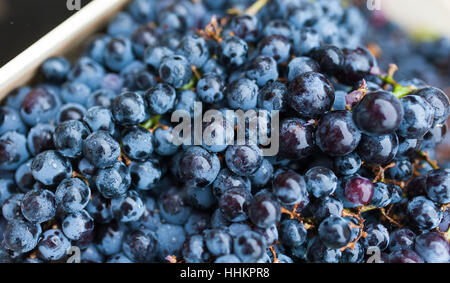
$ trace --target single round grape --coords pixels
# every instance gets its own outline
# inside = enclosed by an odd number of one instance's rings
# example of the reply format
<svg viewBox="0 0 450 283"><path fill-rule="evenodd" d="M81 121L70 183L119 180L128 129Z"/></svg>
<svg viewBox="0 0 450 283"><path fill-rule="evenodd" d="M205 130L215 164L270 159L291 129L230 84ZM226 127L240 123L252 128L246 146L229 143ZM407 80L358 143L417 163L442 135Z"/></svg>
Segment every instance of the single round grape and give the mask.
<svg viewBox="0 0 450 283"><path fill-rule="evenodd" d="M9 131L0 136L0 170L15 170L24 162L29 158L29 153L27 149L25 136L17 132L13 131Z"/></svg>
<svg viewBox="0 0 450 283"><path fill-rule="evenodd" d="M333 86L324 75L314 72L310 72L301 75L292 80L289 86L288 96L289 106L294 110L303 118L318 118L325 112L331 109L335 99Z"/></svg>
<svg viewBox="0 0 450 283"><path fill-rule="evenodd" d="M373 197L374 193L374 187L373 183L369 180L363 177L355 176L346 181L344 185L344 193L347 200L353 204L358 205L366 205L370 203Z"/></svg>
<svg viewBox="0 0 450 283"><path fill-rule="evenodd" d="M88 236L94 229L94 221L87 211L81 210L67 215L62 222L62 230L67 238L71 240L81 240Z"/></svg>
<svg viewBox="0 0 450 283"><path fill-rule="evenodd" d="M434 121L433 126L435 126L442 123L446 120L449 115L450 111L450 101L446 94L441 90L434 87L427 87L420 89L413 94L423 97L433 108L434 110Z"/></svg>
<svg viewBox="0 0 450 283"><path fill-rule="evenodd" d="M395 157L398 151L398 136L394 133L390 133L392 134L377 136L368 136L363 134L359 145L356 151L363 161L369 164L387 164L392 161Z"/></svg>
<svg viewBox="0 0 450 283"><path fill-rule="evenodd" d="M58 260L64 257L71 246L70 241L66 238L61 230L57 229L52 229L44 232L38 246L38 250L41 256L46 260L55 261L53 260Z"/></svg>
<svg viewBox="0 0 450 283"><path fill-rule="evenodd" d="M447 240L443 238L441 234L436 232L432 231L423 234L417 237L415 241L415 251L428 263L448 263L450 260L450 246Z"/></svg>
<svg viewBox="0 0 450 283"><path fill-rule="evenodd" d="M139 195L136 191L128 191L124 197L111 200L111 209L114 217L118 220L122 222L126 222L137 221L143 214L145 210L145 207L142 200Z"/></svg>
<svg viewBox="0 0 450 283"><path fill-rule="evenodd" d="M92 164L96 167L103 169L114 165L120 155L120 146L118 142L112 138L108 132L102 131L97 131L88 136L84 141L83 150L84 157Z"/></svg>
<svg viewBox="0 0 450 283"><path fill-rule="evenodd" d="M118 198L123 197L126 193L131 184L131 177L127 166L123 162L116 161L111 167L104 169L99 170L95 178L95 183L97 188L102 195L106 198Z"/></svg>
<svg viewBox="0 0 450 283"><path fill-rule="evenodd" d="M31 222L42 223L47 221L53 218L56 214L57 204L55 196L52 192L48 190L34 189L26 194L22 200L21 209L22 214L27 220Z"/></svg>
<svg viewBox="0 0 450 283"><path fill-rule="evenodd" d="M129 258L133 261L137 262L148 263L153 261L157 254L158 250L157 244L157 240L156 236L154 232L150 230L141 228L142 229L135 230L128 232L124 239L122 247L123 253Z"/></svg>
<svg viewBox="0 0 450 283"><path fill-rule="evenodd" d="M273 181L272 187L272 191L282 204L291 205L298 203L304 206L309 202L307 186L304 177L292 171L288 171L283 173L278 174Z"/></svg>
<svg viewBox="0 0 450 283"><path fill-rule="evenodd" d="M124 225L113 221L113 222L96 227L97 233L98 245L97 243L96 247L100 253L106 256L110 256L117 253L121 251L122 247L123 240L127 229Z"/></svg>
<svg viewBox="0 0 450 283"><path fill-rule="evenodd" d="M146 129L141 127L135 127L127 130L122 138L122 145L123 151L130 159L138 161L144 161L150 158L154 150L154 145L155 141L154 137L152 133Z"/></svg>
<svg viewBox="0 0 450 283"><path fill-rule="evenodd" d="M246 220L248 216L247 212L250 199L250 195L245 189L241 188L234 188L230 189L223 193L219 200L219 207L221 211L227 220L233 222L238 222Z"/></svg>
<svg viewBox="0 0 450 283"><path fill-rule="evenodd" d="M309 193L313 194L317 198L323 198L333 194L336 189L338 184L338 180L334 172L327 168L318 166L319 167L314 167L307 171L305 175L305 179Z"/></svg>
<svg viewBox="0 0 450 283"><path fill-rule="evenodd" d="M334 167L338 174L345 175L347 176L355 174L361 167L362 161L358 154L354 152L344 156L338 156L334 158Z"/></svg>
<svg viewBox="0 0 450 283"><path fill-rule="evenodd" d="M337 216L330 216L322 221L319 227L318 233L319 237L324 244L331 248L335 249L345 247L351 240L351 231L350 227L348 223L344 218Z"/></svg>
<svg viewBox="0 0 450 283"><path fill-rule="evenodd" d="M159 259L165 259L168 255L180 257L181 251L186 238L185 232L182 226L178 225L168 224L161 224L156 231L156 236L158 245L159 253Z"/></svg>
<svg viewBox="0 0 450 283"><path fill-rule="evenodd" d="M413 199L408 203L407 211L410 220L412 224L416 227L421 230L428 230L436 228L439 224L442 218L442 214L438 207L431 201L422 196L418 196Z"/></svg>
<svg viewBox="0 0 450 283"><path fill-rule="evenodd" d="M410 249L414 247L414 241L416 237L416 235L414 232L407 228L403 228L393 231L390 235L390 239L389 250L392 252L405 249Z"/></svg>
<svg viewBox="0 0 450 283"><path fill-rule="evenodd" d="M86 138L90 135L90 130L82 122L75 120L70 120L60 124L55 128L54 137L54 143L57 150L64 156L68 158L74 158L78 157L82 154L83 150L83 143Z"/></svg>
<svg viewBox="0 0 450 283"><path fill-rule="evenodd" d="M245 69L246 76L251 80L254 80L260 88L266 84L266 83L275 81L278 77L279 73L278 74L277 63L274 58L269 56L259 55L246 64Z"/></svg>
<svg viewBox="0 0 450 283"><path fill-rule="evenodd" d="M361 139L361 134L352 119L350 114L346 111L335 111L325 114L320 120L316 132L316 143L323 152L331 156L343 156L352 153L358 145Z"/></svg>
<svg viewBox="0 0 450 283"><path fill-rule="evenodd" d="M204 187L211 184L216 178L220 170L220 162L217 155L210 153L204 149L200 147L191 147L182 152L178 164L174 165L177 166L177 173L179 177L186 185L191 186L200 187Z"/></svg>
<svg viewBox="0 0 450 283"><path fill-rule="evenodd" d="M431 128L433 124L434 120L434 110L430 104L426 100L419 96L415 95L407 95L400 100L402 104L404 111L404 117L398 129L398 135L399 135L405 138L414 139L421 139Z"/></svg>
<svg viewBox="0 0 450 283"><path fill-rule="evenodd" d="M425 190L428 197L433 201L440 204L445 204L450 203L450 169L435 169L435 170L428 172L426 180L426 188Z"/></svg>
<svg viewBox="0 0 450 283"><path fill-rule="evenodd" d="M162 218L168 222L172 224L176 224L180 225L185 223L191 213L191 208L186 202L182 191L174 187L169 189L161 194L158 201L161 214Z"/></svg>
<svg viewBox="0 0 450 283"><path fill-rule="evenodd" d="M213 256L217 256L217 257L229 254L231 254L232 250L232 239L230 235L225 231L220 229L213 229L211 230L207 230L204 234L206 245L209 251Z"/></svg>
<svg viewBox="0 0 450 283"><path fill-rule="evenodd" d="M149 160L142 162L132 162L129 166L129 170L132 184L136 189L141 190L150 190L154 188L158 184L162 177L162 171L159 162L156 160Z"/></svg>
<svg viewBox="0 0 450 283"><path fill-rule="evenodd" d="M263 161L262 155L262 151L257 146L247 145L242 146L229 146L225 154L225 160L228 167L231 171L238 175L247 177L251 175L257 171L260 167Z"/></svg>
<svg viewBox="0 0 450 283"><path fill-rule="evenodd" d="M276 223L280 220L281 214L281 206L276 197L271 193L266 191L262 191L255 195L252 199L249 206L249 217L252 223L262 228L267 228Z"/></svg>
<svg viewBox="0 0 450 283"><path fill-rule="evenodd" d="M376 207L381 207L379 208L385 207L390 204L391 200L390 196L391 197L389 189L387 184L380 182L378 182L374 184L374 193L371 201L370 204Z"/></svg>
<svg viewBox="0 0 450 283"><path fill-rule="evenodd" d="M68 213L72 213L84 209L88 203L91 195L91 191L89 187L85 182L78 178L70 178L62 181L58 186L55 193L56 200L59 206L63 210Z"/></svg>
<svg viewBox="0 0 450 283"><path fill-rule="evenodd" d="M293 248L297 247L301 245L307 241L307 231L302 223L296 220L290 219L286 219L281 222L279 228L279 236L282 244L286 247Z"/></svg>
<svg viewBox="0 0 450 283"><path fill-rule="evenodd" d="M34 157L38 154L47 150L51 150L55 149L54 142L54 136L55 126L48 124L38 124L30 129L27 136L27 145L30 152Z"/></svg>
<svg viewBox="0 0 450 283"><path fill-rule="evenodd" d="M9 222L4 232L4 243L6 248L18 253L24 253L28 252L32 250L37 246L42 230L40 225L36 223L32 223L25 221L21 219L15 219Z"/></svg>
<svg viewBox="0 0 450 283"><path fill-rule="evenodd" d="M235 254L239 257L242 262L254 262L260 259L263 255L265 251L266 246L264 238L258 233L251 231L247 231L237 236L234 240L234 248Z"/></svg>
<svg viewBox="0 0 450 283"><path fill-rule="evenodd" d="M364 134L376 136L389 134L398 129L404 117L404 111L400 100L391 93L384 91L379 91L375 92L367 93L352 110L353 118L354 122Z"/></svg>
<svg viewBox="0 0 450 283"><path fill-rule="evenodd" d="M9 222L13 220L13 219L20 218L21 214L21 204L25 195L20 193L19 194L15 194L13 195L4 202L2 206L2 214L5 219Z"/></svg>
<svg viewBox="0 0 450 283"><path fill-rule="evenodd" d="M390 238L389 237L389 233L386 227L381 224L368 224L370 225L366 225L364 229L367 234L368 235L364 238L363 243L366 248L371 247L377 247L382 251L383 251L388 247Z"/></svg>
<svg viewBox="0 0 450 283"><path fill-rule="evenodd" d="M285 158L292 159L292 160L305 158L309 156L313 153L315 148L314 135L314 128L304 120L297 118L292 118L281 121L280 130L279 142L280 140L279 152L280 156Z"/></svg>

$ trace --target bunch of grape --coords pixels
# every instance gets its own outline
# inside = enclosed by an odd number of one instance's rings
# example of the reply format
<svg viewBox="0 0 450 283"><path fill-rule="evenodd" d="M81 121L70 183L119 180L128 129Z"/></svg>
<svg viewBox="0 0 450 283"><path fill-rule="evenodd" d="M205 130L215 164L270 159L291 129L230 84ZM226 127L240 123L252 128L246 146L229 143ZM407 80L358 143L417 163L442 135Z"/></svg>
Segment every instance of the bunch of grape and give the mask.
<svg viewBox="0 0 450 283"><path fill-rule="evenodd" d="M81 262L133 263L140 262L290 263L295 262L450 262L450 248L448 240L450 189L450 169L440 169L426 152L435 148L445 134L450 102L443 91L411 78L408 84L394 81L395 65L383 73L374 57L366 48L359 46L366 24L358 9L352 6L344 8L339 0L259 0L253 3L243 0L167 1L135 0L110 22L105 32L89 43L82 57L72 64L63 57L50 58L42 65L41 72L45 81L32 87L23 86L7 96L0 110L0 193L2 241L0 255L1 262L74 262L71 252L78 248ZM279 153L274 156L264 156L262 145L252 143L176 145L171 116L175 110L184 110L195 120L195 101L202 102L203 110L263 110L280 113L280 124L274 129L279 135ZM216 125L216 132L226 133L232 119ZM246 131L248 141L252 134Z"/></svg>

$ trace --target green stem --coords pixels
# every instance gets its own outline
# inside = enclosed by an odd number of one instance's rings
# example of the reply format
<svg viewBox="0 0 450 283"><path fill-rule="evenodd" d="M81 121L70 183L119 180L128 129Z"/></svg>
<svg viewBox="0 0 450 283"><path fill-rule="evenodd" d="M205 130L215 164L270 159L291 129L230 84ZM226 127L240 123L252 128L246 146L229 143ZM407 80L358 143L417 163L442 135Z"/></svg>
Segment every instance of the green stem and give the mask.
<svg viewBox="0 0 450 283"><path fill-rule="evenodd" d="M194 87L195 87L195 86L197 82L197 80L195 76L192 76L190 81L185 85L180 88L180 90L188 90Z"/></svg>
<svg viewBox="0 0 450 283"><path fill-rule="evenodd" d="M259 0L254 3L248 8L245 10L245 14L252 15L254 16L255 15L267 4L269 0Z"/></svg>
<svg viewBox="0 0 450 283"><path fill-rule="evenodd" d="M151 118L147 121L140 125L144 128L147 129L147 130L152 128L158 124L161 117L160 115L157 115Z"/></svg>

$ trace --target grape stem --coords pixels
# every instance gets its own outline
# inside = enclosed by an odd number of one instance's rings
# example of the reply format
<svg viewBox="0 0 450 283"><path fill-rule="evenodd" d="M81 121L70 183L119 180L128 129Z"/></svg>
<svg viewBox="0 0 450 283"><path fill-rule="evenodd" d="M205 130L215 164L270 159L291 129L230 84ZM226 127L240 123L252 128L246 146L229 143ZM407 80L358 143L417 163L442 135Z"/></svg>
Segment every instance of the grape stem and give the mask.
<svg viewBox="0 0 450 283"><path fill-rule="evenodd" d="M201 79L201 76L198 70L195 65L191 65L191 68L194 75L197 81Z"/></svg>
<svg viewBox="0 0 450 283"><path fill-rule="evenodd" d="M298 204L296 204L291 212L290 210L289 210L284 207L281 207L281 213L289 215L291 219L296 219L303 224L304 228L308 230L314 228L314 224L312 223L311 219L302 218L299 213L296 212ZM307 222L304 220L308 220L309 223L305 223Z"/></svg>
<svg viewBox="0 0 450 283"><path fill-rule="evenodd" d="M250 15L254 16L255 15L267 4L269 0L258 0L245 10L244 13Z"/></svg>
<svg viewBox="0 0 450 283"><path fill-rule="evenodd" d="M383 81L384 85L384 89L388 89L389 84L393 87L393 93L397 98L401 98L412 93L413 91L417 89L416 87L412 86L404 86L398 83L394 80L394 75L397 70L398 70L398 66L394 64L390 64L389 67L388 71L386 75L380 75L379 78Z"/></svg>
<svg viewBox="0 0 450 283"><path fill-rule="evenodd" d="M278 260L276 252L273 246L273 245L269 247L270 250L273 256L273 263L279 263L279 260Z"/></svg>
<svg viewBox="0 0 450 283"><path fill-rule="evenodd" d="M390 168L394 167L397 164L394 162L387 165L388 166L383 167L380 165L371 169L378 172L374 173L376 176L373 181L373 183L375 183L379 181L384 182L385 180L385 171Z"/></svg>
<svg viewBox="0 0 450 283"><path fill-rule="evenodd" d="M394 224L400 228L402 228L402 225L391 217L386 212L384 208L380 208L380 210L383 216L390 222Z"/></svg>
<svg viewBox="0 0 450 283"><path fill-rule="evenodd" d="M430 159L428 152L425 152L422 151L418 152L418 155L424 159L433 169L439 169L439 166L438 166L436 161Z"/></svg>
<svg viewBox="0 0 450 283"><path fill-rule="evenodd" d="M362 237L366 237L367 233L363 231L364 227L364 221L365 221L361 216L361 212L363 208L359 208L357 212L358 213L354 213L348 210L349 209L344 209L342 212L342 216L345 217L352 217L358 220L358 225L352 224L355 226L359 227L359 232L357 238L353 241L351 242L341 249L342 252L349 248L352 250L354 250L356 246L356 244Z"/></svg>
<svg viewBox="0 0 450 283"><path fill-rule="evenodd" d="M76 171L73 171L72 174L72 178L78 178L85 182L88 186L89 184L89 182L87 178L82 174Z"/></svg>

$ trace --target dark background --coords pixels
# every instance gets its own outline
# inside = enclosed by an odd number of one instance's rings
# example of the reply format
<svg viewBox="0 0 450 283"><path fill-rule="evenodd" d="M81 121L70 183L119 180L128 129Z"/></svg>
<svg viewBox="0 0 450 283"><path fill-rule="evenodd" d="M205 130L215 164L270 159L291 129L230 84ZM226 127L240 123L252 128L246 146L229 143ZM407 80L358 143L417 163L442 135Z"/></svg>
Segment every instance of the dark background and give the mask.
<svg viewBox="0 0 450 283"><path fill-rule="evenodd" d="M76 12L67 10L66 0L0 0L0 67L5 64L19 54L36 41ZM81 0L82 7L92 0Z"/></svg>

